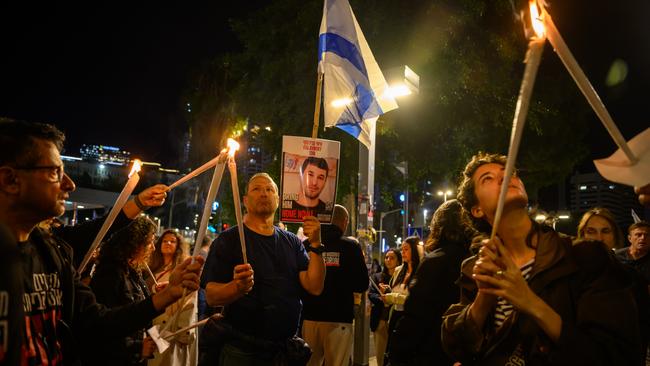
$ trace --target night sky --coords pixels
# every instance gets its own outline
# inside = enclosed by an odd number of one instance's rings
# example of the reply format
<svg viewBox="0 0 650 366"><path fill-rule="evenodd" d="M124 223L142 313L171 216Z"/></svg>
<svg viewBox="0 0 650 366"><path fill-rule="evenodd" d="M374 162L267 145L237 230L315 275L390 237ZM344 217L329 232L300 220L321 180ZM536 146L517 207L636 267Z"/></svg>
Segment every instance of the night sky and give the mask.
<svg viewBox="0 0 650 366"><path fill-rule="evenodd" d="M0 115L24 120L54 123L68 135L67 149L71 155L78 155L78 147L83 143L89 143L119 146L150 161L170 161L174 158L164 154L178 147L175 140L181 137L186 123L181 112L181 96L191 74L204 61L226 51L236 50L238 45L228 26L228 18L244 15L255 2L237 5L222 5L213 4L164 5L157 3L151 8L126 6L98 5L40 8L20 8L2 9L0 29L2 49Z"/></svg>
<svg viewBox="0 0 650 366"><path fill-rule="evenodd" d="M117 145L149 160L168 163L185 126L180 97L190 75L204 61L221 53L238 49L237 41L228 26L228 18L242 17L265 1L207 4L199 3L176 5L121 5L64 5L0 6L0 85L0 116L55 123L68 135L68 152L78 156L78 147L83 143ZM628 139L649 126L647 112L650 80L650 24L645 17L650 13L650 2L643 0L632 0L616 3L610 1L559 0L551 11L564 38L605 102L624 135ZM593 127L589 133L593 159L611 154L616 148L594 114ZM614 59L622 59L628 65L628 76L624 82L614 87L603 86L606 74ZM548 47L543 57L556 57ZM363 1L352 1L353 7Z"/></svg>

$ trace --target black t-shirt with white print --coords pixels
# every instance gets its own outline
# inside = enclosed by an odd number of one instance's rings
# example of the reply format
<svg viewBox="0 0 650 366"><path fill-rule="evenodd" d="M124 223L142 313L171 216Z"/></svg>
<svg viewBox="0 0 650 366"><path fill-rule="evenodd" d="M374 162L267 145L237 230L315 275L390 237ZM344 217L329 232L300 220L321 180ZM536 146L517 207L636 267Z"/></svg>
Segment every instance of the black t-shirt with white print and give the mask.
<svg viewBox="0 0 650 366"><path fill-rule="evenodd" d="M56 271L53 264L48 265L41 260L44 256L29 240L18 245L22 258L24 281L23 305L25 317L25 327L24 337L21 349L21 365L60 365L63 361L61 346L56 334L56 324L61 319L63 309L60 276Z"/></svg>

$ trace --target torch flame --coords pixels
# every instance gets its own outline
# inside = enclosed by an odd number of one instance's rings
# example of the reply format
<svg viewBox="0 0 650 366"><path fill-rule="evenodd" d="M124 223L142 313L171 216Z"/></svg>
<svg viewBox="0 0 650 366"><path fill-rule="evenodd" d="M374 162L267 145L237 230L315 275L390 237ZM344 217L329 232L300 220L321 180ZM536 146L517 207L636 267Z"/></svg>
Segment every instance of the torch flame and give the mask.
<svg viewBox="0 0 650 366"><path fill-rule="evenodd" d="M140 171L141 169L141 161L138 159L134 159L133 162L132 168L128 176L129 178L134 174Z"/></svg>
<svg viewBox="0 0 650 366"><path fill-rule="evenodd" d="M234 157L236 151L239 149L240 145L238 142L231 138L230 137L227 141L228 151L228 155L232 157Z"/></svg>
<svg viewBox="0 0 650 366"><path fill-rule="evenodd" d="M541 39L545 37L545 28L543 19L540 15L536 0L531 0L529 3L531 20L532 26L537 38Z"/></svg>

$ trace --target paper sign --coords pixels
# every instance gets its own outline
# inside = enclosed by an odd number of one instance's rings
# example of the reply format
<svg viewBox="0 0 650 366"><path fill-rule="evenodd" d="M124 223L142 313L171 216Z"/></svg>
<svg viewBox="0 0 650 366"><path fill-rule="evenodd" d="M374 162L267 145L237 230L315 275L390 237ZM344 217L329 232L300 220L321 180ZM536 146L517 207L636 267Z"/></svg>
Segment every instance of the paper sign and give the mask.
<svg viewBox="0 0 650 366"><path fill-rule="evenodd" d="M283 152L281 186L281 201L280 220L286 222L302 222L305 216L316 216L320 222L331 223L333 208L336 201L336 194L340 153L340 142L336 141L294 136L283 136Z"/></svg>

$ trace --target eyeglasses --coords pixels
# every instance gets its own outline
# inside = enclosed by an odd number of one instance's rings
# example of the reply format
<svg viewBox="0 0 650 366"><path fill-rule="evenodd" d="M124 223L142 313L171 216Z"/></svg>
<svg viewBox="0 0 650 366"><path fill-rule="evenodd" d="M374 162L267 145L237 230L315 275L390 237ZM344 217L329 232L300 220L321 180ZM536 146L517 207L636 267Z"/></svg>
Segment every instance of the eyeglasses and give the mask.
<svg viewBox="0 0 650 366"><path fill-rule="evenodd" d="M18 167L14 167L14 169L19 170L49 170L50 174L48 175L49 179L52 183L60 183L63 177L64 173L63 165L52 165L50 166L32 166Z"/></svg>

